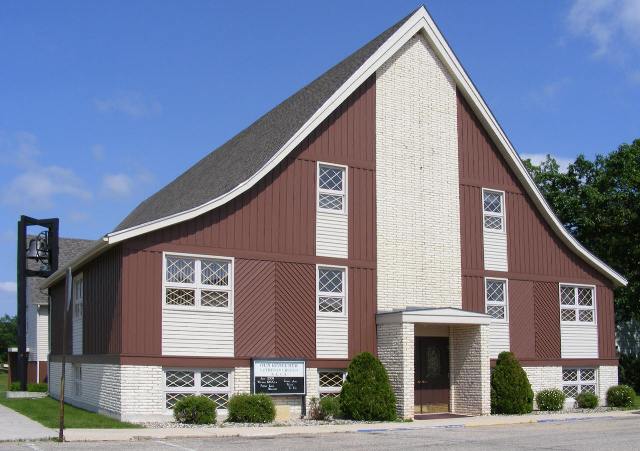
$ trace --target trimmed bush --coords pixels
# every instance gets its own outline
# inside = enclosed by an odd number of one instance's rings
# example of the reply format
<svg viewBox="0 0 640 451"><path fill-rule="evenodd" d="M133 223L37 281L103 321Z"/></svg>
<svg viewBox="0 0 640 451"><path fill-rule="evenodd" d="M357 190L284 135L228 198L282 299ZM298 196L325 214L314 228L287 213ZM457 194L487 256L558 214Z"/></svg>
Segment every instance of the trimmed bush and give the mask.
<svg viewBox="0 0 640 451"><path fill-rule="evenodd" d="M20 382L14 382L9 385L9 391L20 391Z"/></svg>
<svg viewBox="0 0 640 451"><path fill-rule="evenodd" d="M28 384L27 389L28 392L47 392L48 390L48 385L45 383L31 383L33 384Z"/></svg>
<svg viewBox="0 0 640 451"><path fill-rule="evenodd" d="M320 411L324 419L333 419L337 418L341 416L340 402L338 397L328 396L320 399L319 406Z"/></svg>
<svg viewBox="0 0 640 451"><path fill-rule="evenodd" d="M599 402L598 398L595 394L588 392L582 392L575 397L576 403L579 408L593 408L597 407Z"/></svg>
<svg viewBox="0 0 640 451"><path fill-rule="evenodd" d="M520 365L519 362L511 352L503 352L499 354L495 368L491 376L491 412L495 414L521 414L530 413L533 409L533 392L525 372Z"/></svg>
<svg viewBox="0 0 640 451"><path fill-rule="evenodd" d="M272 422L275 418L275 406L271 397L263 394L239 394L232 396L228 404L229 415L227 421L231 422L250 423L265 423Z"/></svg>
<svg viewBox="0 0 640 451"><path fill-rule="evenodd" d="M616 385L618 386L613 386L608 389L606 397L608 405L612 407L632 407L635 397L635 391L630 387L626 385Z"/></svg>
<svg viewBox="0 0 640 451"><path fill-rule="evenodd" d="M210 399L204 396L187 396L177 401L174 407L174 416L176 420L181 423L192 424L211 424L216 422L216 403Z"/></svg>
<svg viewBox="0 0 640 451"><path fill-rule="evenodd" d="M539 410L544 411L558 411L563 409L566 396L562 390L556 389L546 389L542 390L536 394L536 401Z"/></svg>
<svg viewBox="0 0 640 451"><path fill-rule="evenodd" d="M396 402L386 370L380 361L372 353L365 352L355 356L349 365L347 377L342 387L339 399L340 408L344 417L355 420L378 421L390 421L396 419Z"/></svg>

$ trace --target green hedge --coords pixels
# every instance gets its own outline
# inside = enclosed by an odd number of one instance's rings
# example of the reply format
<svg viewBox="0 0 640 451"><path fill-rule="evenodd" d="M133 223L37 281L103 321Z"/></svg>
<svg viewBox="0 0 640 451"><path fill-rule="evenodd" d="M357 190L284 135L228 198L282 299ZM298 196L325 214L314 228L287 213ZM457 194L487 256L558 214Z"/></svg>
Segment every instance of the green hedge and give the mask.
<svg viewBox="0 0 640 451"><path fill-rule="evenodd" d="M511 352L503 352L499 354L495 368L491 376L491 412L495 414L519 414L530 413L533 409L533 392L525 372L521 367L519 362Z"/></svg>
<svg viewBox="0 0 640 451"><path fill-rule="evenodd" d="M177 401L174 407L174 416L176 420L181 423L192 424L211 424L216 422L216 403L207 397L203 396L187 396Z"/></svg>
<svg viewBox="0 0 640 451"><path fill-rule="evenodd" d="M239 394L232 396L228 404L229 415L227 421L231 422L252 423L265 423L272 422L275 418L275 406L271 397L263 394Z"/></svg>
<svg viewBox="0 0 640 451"><path fill-rule="evenodd" d="M597 407L599 402L598 398L595 394L588 392L583 392L579 394L575 397L576 403L579 408L593 408Z"/></svg>
<svg viewBox="0 0 640 451"><path fill-rule="evenodd" d="M342 387L339 399L341 412L347 418L355 420L380 421L390 421L396 419L396 400L390 384L386 370L380 361L371 353L365 352L354 357L349 366L346 380Z"/></svg>
<svg viewBox="0 0 640 451"><path fill-rule="evenodd" d="M536 394L536 400L539 410L544 411L559 411L563 409L566 396L562 390L556 389L546 389L542 390Z"/></svg>
<svg viewBox="0 0 640 451"><path fill-rule="evenodd" d="M608 405L612 407L630 407L633 405L635 397L635 393L633 389L626 385L616 385L618 386L613 386L608 389L606 397Z"/></svg>
<svg viewBox="0 0 640 451"><path fill-rule="evenodd" d="M338 397L327 396L321 399L313 396L310 400L310 406L308 416L314 420L328 420L341 417L340 401Z"/></svg>

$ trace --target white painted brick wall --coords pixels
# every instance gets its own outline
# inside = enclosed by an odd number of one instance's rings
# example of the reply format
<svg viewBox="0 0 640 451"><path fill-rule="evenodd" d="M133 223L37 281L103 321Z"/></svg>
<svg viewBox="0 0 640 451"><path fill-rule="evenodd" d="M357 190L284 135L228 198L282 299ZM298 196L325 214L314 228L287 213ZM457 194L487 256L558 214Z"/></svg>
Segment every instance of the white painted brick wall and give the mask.
<svg viewBox="0 0 640 451"><path fill-rule="evenodd" d="M378 70L376 85L376 162L378 307L381 311L410 306L436 306L461 307L461 266L456 92L454 83L423 37L416 35Z"/></svg>
<svg viewBox="0 0 640 451"><path fill-rule="evenodd" d="M537 403L535 401L535 395L540 391L546 389L558 389L562 390L562 367L558 366L540 366L536 367L523 367L527 375L530 384L534 393L534 409L538 409ZM568 403L566 407L569 407Z"/></svg>
<svg viewBox="0 0 640 451"><path fill-rule="evenodd" d="M250 367L236 367L234 370L234 380L233 393L250 393L251 389L250 385L251 383L250 378L250 374L251 370Z"/></svg>
<svg viewBox="0 0 640 451"><path fill-rule="evenodd" d="M450 342L451 406L454 413L474 415L485 415L490 413L490 368L489 345L489 325L457 325L450 328Z"/></svg>
<svg viewBox="0 0 640 451"><path fill-rule="evenodd" d="M171 418L167 415L165 408L164 372L161 366L122 365L121 369L122 375L122 384L121 391L122 395L121 404L121 416L124 421L130 421L134 422L138 421L159 420Z"/></svg>
<svg viewBox="0 0 640 451"><path fill-rule="evenodd" d="M402 418L413 418L414 412L414 324L377 324L377 346L378 356L388 372L390 382L396 397L398 415Z"/></svg>
<svg viewBox="0 0 640 451"><path fill-rule="evenodd" d="M307 392L306 401L306 410L307 414L309 413L310 403L312 397L319 398L319 373L317 368L306 368L306 388Z"/></svg>
<svg viewBox="0 0 640 451"><path fill-rule="evenodd" d="M598 369L598 395L600 399L600 405L606 405L606 394L608 389L612 386L618 385L618 366L600 366Z"/></svg>

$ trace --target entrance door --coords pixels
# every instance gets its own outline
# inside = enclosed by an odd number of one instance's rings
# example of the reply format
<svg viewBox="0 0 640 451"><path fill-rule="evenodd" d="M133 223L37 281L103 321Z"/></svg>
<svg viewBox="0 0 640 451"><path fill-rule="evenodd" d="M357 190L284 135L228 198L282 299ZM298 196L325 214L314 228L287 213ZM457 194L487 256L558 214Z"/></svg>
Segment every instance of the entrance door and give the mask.
<svg viewBox="0 0 640 451"><path fill-rule="evenodd" d="M414 395L415 403L415 413L425 413L448 412L450 387L449 382L449 348L448 337L415 337L415 353L414 357L415 377Z"/></svg>

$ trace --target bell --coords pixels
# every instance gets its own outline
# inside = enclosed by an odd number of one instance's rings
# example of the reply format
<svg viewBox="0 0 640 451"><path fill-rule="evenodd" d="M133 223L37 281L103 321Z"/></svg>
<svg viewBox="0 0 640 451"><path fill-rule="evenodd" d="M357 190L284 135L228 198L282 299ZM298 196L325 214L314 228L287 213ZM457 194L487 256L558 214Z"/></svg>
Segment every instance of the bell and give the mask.
<svg viewBox="0 0 640 451"><path fill-rule="evenodd" d="M29 241L29 243L26 256L28 259L36 259L36 261L39 257L38 252L38 238L34 238Z"/></svg>

